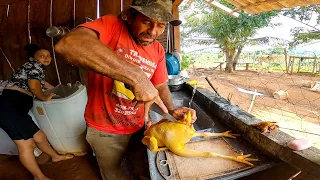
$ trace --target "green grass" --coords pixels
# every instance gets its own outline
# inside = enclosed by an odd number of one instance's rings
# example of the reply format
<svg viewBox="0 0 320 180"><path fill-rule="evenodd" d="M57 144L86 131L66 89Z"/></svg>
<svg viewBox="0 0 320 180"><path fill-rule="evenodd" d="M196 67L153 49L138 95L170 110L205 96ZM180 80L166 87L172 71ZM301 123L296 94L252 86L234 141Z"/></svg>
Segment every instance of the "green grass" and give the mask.
<svg viewBox="0 0 320 180"><path fill-rule="evenodd" d="M225 60L224 56L220 53L210 54L212 53L194 53L186 54L182 53L182 59L181 63L182 69L187 69L193 67L193 66L197 68L210 68L217 67L220 63L221 62L225 62ZM240 58L242 61L240 62L247 62L252 63L249 65L249 69L270 70L274 71L285 72L286 71L284 59L281 59L277 61L272 61L268 62L264 61L259 63L258 61L258 57L255 57L255 61L252 57L245 53L243 53ZM313 68L313 62L306 62L302 64L301 63L300 72L312 72ZM298 63L296 60L294 67L294 72L298 72ZM245 69L246 65L244 64L239 64L237 67L240 69ZM291 71L291 69L288 70Z"/></svg>

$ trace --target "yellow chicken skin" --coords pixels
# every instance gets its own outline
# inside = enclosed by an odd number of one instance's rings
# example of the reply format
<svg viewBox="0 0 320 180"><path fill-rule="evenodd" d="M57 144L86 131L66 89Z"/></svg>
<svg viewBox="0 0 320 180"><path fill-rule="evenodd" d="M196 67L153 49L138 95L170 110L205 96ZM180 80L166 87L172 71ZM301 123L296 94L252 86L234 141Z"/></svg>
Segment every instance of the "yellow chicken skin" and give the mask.
<svg viewBox="0 0 320 180"><path fill-rule="evenodd" d="M178 120L176 123L166 119L163 119L155 124L151 125L151 121L148 122L146 131L144 133L144 138L142 139L142 143L148 146L151 152L156 152L160 150L164 150L168 149L178 156L189 157L218 157L235 161L253 166L255 166L248 161L258 161L258 159L247 158L250 156L250 154L246 155L240 154L236 156L226 156L222 155L212 152L202 152L193 150L185 147L184 145L189 142L191 138L200 136L205 137L220 136L234 138L239 135L235 134L231 134L231 131L227 131L223 133L217 133L199 132L198 134L191 123L191 112L188 112L186 120Z"/></svg>

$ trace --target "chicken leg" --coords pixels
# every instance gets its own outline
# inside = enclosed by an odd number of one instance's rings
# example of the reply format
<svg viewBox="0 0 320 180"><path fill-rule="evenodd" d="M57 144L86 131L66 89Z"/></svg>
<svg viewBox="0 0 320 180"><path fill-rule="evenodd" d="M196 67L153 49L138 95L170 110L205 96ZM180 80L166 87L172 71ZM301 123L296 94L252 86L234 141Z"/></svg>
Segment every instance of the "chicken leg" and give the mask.
<svg viewBox="0 0 320 180"><path fill-rule="evenodd" d="M194 133L193 137L200 137L198 136L203 137L223 137L236 138L236 137L241 135L237 134L232 134L231 131L225 131L227 132L220 133L216 133L202 132L198 132Z"/></svg>
<svg viewBox="0 0 320 180"><path fill-rule="evenodd" d="M246 164L251 166L255 166L249 161L260 161L257 159L251 158L247 158L252 155L250 154L244 155L241 153L235 156L227 156L219 154L212 152L202 152L190 149L183 146L182 147L181 145L179 149L173 147L169 148L173 153L179 156L188 157L215 157L232 160L238 162Z"/></svg>

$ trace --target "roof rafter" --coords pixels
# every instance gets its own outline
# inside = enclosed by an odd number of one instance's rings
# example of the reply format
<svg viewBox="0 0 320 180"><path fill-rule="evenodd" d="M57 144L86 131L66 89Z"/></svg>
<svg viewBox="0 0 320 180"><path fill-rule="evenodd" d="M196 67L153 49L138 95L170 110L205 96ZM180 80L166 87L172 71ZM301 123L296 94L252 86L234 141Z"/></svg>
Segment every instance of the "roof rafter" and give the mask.
<svg viewBox="0 0 320 180"><path fill-rule="evenodd" d="M263 4L272 3L278 2L281 0L266 0L264 1L258 2L246 5L246 6L239 7L236 9L232 11L237 12L244 9L258 6Z"/></svg>
<svg viewBox="0 0 320 180"><path fill-rule="evenodd" d="M235 12L233 12L233 10L216 1L212 0L205 0L203 1L210 5L219 9L225 12L233 17L238 17L239 15L239 13Z"/></svg>

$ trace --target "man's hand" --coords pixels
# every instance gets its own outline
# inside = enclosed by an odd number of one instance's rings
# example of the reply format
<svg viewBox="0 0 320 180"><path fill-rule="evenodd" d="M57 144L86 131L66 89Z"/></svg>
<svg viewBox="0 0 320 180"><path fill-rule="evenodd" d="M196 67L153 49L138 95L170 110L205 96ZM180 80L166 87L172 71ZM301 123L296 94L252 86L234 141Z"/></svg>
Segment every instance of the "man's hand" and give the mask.
<svg viewBox="0 0 320 180"><path fill-rule="evenodd" d="M163 112L168 113L168 109L167 108L164 104L159 95L159 93L158 91L153 85L150 81L150 80L145 77L146 78L141 78L141 81L134 86L133 87L133 93L135 96L135 101L137 101L137 103L134 108L138 108L141 104L144 104L145 119L147 119L150 108L153 103L155 103L161 108Z"/></svg>
<svg viewBox="0 0 320 180"><path fill-rule="evenodd" d="M197 119L196 112L195 110L190 108L185 107L181 107L179 108L178 108L169 112L174 118L184 120L187 118L187 112L190 111L191 111L192 122L193 124L196 120Z"/></svg>

